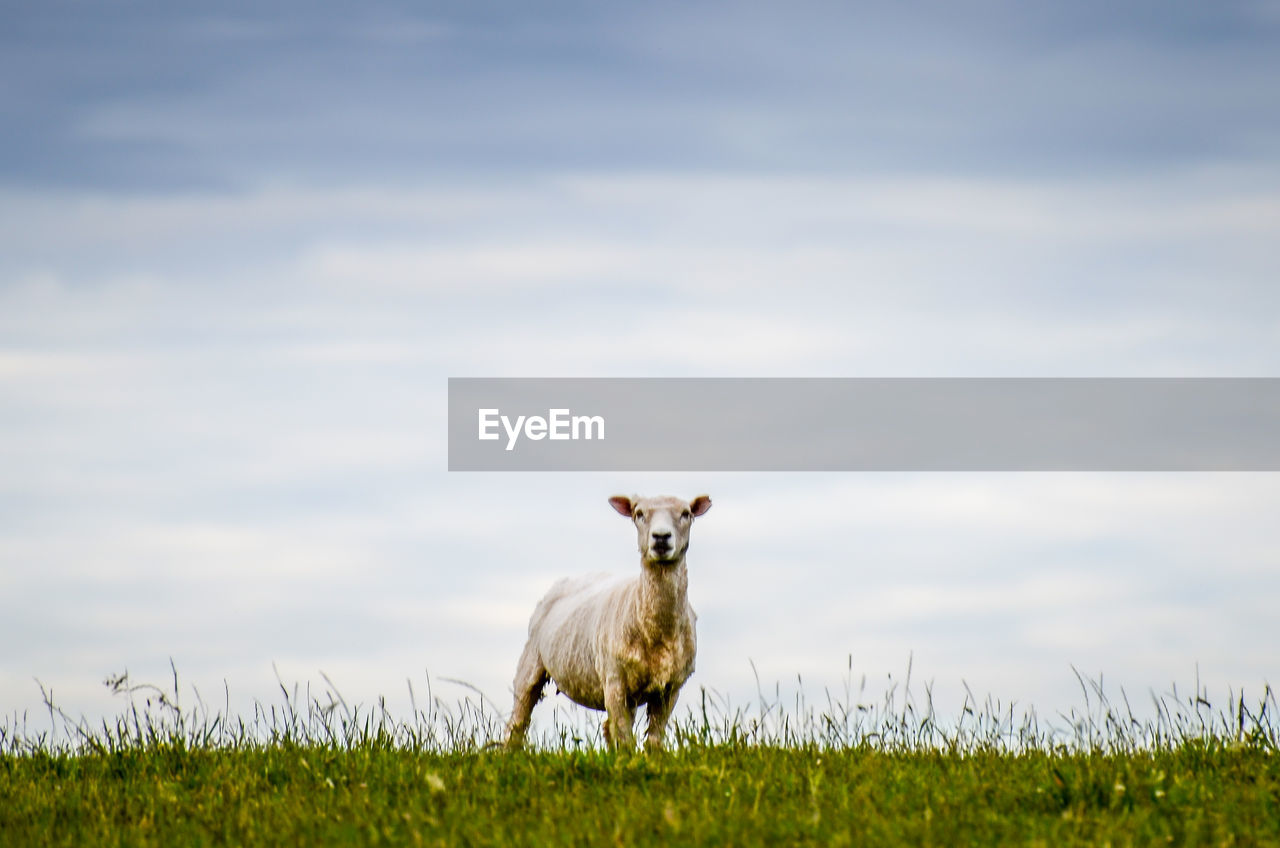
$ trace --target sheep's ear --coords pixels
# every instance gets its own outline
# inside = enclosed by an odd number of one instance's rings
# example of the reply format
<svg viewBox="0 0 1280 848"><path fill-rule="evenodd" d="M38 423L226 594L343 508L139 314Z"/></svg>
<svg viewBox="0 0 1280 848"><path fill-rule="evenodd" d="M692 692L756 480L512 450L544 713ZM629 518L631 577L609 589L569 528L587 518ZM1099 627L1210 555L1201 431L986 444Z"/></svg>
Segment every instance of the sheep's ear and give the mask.
<svg viewBox="0 0 1280 848"><path fill-rule="evenodd" d="M621 495L616 495L609 498L609 502L618 513L629 518L633 516L633 504L631 498Z"/></svg>
<svg viewBox="0 0 1280 848"><path fill-rule="evenodd" d="M702 494L695 497L689 504L691 512L694 516L700 516L706 513L710 508L712 504L710 495Z"/></svg>

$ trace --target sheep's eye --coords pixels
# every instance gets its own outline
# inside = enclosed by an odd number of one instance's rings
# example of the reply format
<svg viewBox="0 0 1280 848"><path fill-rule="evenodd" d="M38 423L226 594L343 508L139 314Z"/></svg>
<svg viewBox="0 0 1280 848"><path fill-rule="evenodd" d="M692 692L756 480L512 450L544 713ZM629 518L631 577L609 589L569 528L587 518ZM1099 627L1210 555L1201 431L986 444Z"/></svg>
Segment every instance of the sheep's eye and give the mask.
<svg viewBox="0 0 1280 848"><path fill-rule="evenodd" d="M645 517L644 516L643 512L639 511L635 511L635 519L637 520L641 520Z"/></svg>
<svg viewBox="0 0 1280 848"><path fill-rule="evenodd" d="M689 520L691 516L689 511L685 510L687 511L682 512L681 517L682 520Z"/></svg>

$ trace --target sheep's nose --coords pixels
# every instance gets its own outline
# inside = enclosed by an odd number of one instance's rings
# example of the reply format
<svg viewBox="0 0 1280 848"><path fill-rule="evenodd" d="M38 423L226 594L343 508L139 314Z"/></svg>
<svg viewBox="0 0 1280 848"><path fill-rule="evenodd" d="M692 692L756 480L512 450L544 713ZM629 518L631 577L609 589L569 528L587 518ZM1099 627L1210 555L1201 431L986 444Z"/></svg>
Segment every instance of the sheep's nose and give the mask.
<svg viewBox="0 0 1280 848"><path fill-rule="evenodd" d="M673 533L669 532L653 532L652 535L654 541L659 545L668 544Z"/></svg>

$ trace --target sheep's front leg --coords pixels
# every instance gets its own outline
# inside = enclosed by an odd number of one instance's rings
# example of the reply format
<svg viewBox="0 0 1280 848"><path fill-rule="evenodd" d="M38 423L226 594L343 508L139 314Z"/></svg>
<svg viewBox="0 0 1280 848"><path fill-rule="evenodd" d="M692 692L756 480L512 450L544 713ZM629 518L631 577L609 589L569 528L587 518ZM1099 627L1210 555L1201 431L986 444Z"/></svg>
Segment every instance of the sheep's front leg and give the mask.
<svg viewBox="0 0 1280 848"><path fill-rule="evenodd" d="M646 738L646 749L650 751L662 751L666 725L673 711L678 695L678 689L668 686L664 691L652 697L648 702L648 720Z"/></svg>
<svg viewBox="0 0 1280 848"><path fill-rule="evenodd" d="M605 702L607 714L605 730L605 738L610 747L615 749L630 750L634 749L635 743L633 728L634 712L628 701L626 688L617 677L606 679L605 688Z"/></svg>

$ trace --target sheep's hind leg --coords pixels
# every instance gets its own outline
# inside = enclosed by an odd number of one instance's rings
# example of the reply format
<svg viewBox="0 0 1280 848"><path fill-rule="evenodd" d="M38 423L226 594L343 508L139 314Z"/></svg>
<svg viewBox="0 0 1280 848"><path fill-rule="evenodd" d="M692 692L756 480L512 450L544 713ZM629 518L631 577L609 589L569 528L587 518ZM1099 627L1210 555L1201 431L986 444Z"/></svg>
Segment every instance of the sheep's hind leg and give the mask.
<svg viewBox="0 0 1280 848"><path fill-rule="evenodd" d="M550 677L541 661L532 638L526 646L519 662L514 681L514 703L507 730L507 747L518 748L523 744L533 709L542 696L543 688Z"/></svg>

